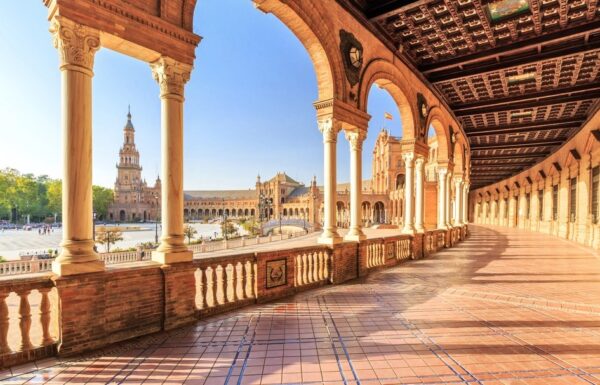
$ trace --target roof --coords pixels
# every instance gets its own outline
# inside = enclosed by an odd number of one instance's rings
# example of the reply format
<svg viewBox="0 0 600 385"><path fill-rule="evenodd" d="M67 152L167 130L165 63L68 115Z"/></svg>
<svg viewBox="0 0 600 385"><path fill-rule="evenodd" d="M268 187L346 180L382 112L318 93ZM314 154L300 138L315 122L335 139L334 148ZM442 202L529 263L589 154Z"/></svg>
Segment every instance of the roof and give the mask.
<svg viewBox="0 0 600 385"><path fill-rule="evenodd" d="M282 182L293 184L300 185L302 184L298 182L289 176L284 172L280 173L277 173L274 177L269 180L269 182L273 182L278 180Z"/></svg>
<svg viewBox="0 0 600 385"><path fill-rule="evenodd" d="M246 190L202 190L184 191L184 199L187 200L212 199L256 199L257 195L256 190L252 189Z"/></svg>
<svg viewBox="0 0 600 385"><path fill-rule="evenodd" d="M310 187L302 186L296 188L287 196L291 198L298 197L308 194L310 191Z"/></svg>

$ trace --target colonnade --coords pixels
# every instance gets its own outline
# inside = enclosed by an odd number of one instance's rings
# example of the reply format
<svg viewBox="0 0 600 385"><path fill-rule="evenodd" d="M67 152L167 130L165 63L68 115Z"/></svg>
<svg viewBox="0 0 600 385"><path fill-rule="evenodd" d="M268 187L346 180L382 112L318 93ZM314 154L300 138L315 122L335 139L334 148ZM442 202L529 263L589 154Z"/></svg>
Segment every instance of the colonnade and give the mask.
<svg viewBox="0 0 600 385"><path fill-rule="evenodd" d="M100 32L56 14L52 20L51 30L60 58L62 105L62 128L64 141L63 200L63 226L62 253L53 263L53 271L60 276L104 270L104 264L94 250L92 208L92 89L94 56L101 46ZM149 63L152 75L158 84L161 104L161 169L163 177L161 203L162 236L158 247L151 258L155 261L164 264L192 261L192 252L184 245L183 146L183 116L184 90L193 66L163 55ZM345 241L359 241L365 238L362 228L362 149L366 134L369 117L366 113L337 101L327 101L316 105L318 126L323 136L324 166L324 206L323 231L317 242L332 245L343 241L338 232L336 220L336 155L338 134L343 130L350 148L350 225ZM424 177L425 155L413 150L403 154L406 171L404 195L404 224L401 232L409 234L424 231ZM460 177L454 179L454 199L451 200L452 174L444 167L438 170L439 183L438 227L444 228L465 223L466 192L468 188Z"/></svg>

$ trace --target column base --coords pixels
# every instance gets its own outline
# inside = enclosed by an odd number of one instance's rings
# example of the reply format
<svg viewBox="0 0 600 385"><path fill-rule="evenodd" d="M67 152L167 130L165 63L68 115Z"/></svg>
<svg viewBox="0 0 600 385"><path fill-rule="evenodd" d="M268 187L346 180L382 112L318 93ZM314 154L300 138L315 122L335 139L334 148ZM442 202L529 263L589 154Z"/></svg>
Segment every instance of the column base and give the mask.
<svg viewBox="0 0 600 385"><path fill-rule="evenodd" d="M319 244L330 245L334 245L342 243L343 241L342 237L337 234L333 235L329 235L327 236L322 234L317 240L318 245Z"/></svg>
<svg viewBox="0 0 600 385"><path fill-rule="evenodd" d="M416 226L415 229L416 232L419 233L424 233L426 231L424 227L422 227Z"/></svg>
<svg viewBox="0 0 600 385"><path fill-rule="evenodd" d="M346 241L355 242L359 242L364 240L367 238L365 234L361 232L360 233L350 234L345 235L343 239Z"/></svg>
<svg viewBox="0 0 600 385"><path fill-rule="evenodd" d="M167 265L175 263L185 262L189 262L193 260L193 252L189 250L184 251L172 252L154 251L152 254L152 261L160 263L164 265Z"/></svg>
<svg viewBox="0 0 600 385"><path fill-rule="evenodd" d="M61 276L65 276L99 272L105 271L105 262L101 260L91 260L93 261L78 262L71 262L63 263L59 261L52 261L52 272L57 275Z"/></svg>
<svg viewBox="0 0 600 385"><path fill-rule="evenodd" d="M415 234L415 228L411 225L407 226L405 226L401 231L402 234L411 235Z"/></svg>

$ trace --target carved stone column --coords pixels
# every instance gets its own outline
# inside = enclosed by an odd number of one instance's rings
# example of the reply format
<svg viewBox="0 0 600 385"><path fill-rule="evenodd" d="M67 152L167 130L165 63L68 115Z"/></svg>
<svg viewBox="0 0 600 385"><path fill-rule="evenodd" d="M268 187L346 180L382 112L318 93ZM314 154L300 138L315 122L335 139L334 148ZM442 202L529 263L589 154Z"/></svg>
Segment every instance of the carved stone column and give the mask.
<svg viewBox="0 0 600 385"><path fill-rule="evenodd" d="M353 241L360 241L365 239L366 237L362 230L361 218L362 192L362 146L367 133L360 130L346 132L345 134L350 146L350 185L350 228L348 233L345 237L346 240Z"/></svg>
<svg viewBox="0 0 600 385"><path fill-rule="evenodd" d="M100 47L100 39L98 31L74 22L61 16L52 18L50 30L53 36L54 45L58 50L60 59L63 149L63 186L62 191L63 233L61 245L61 253L52 264L52 271L59 275L70 275L104 270L104 262L100 260L94 249L93 231L92 174L92 84L94 56Z"/></svg>
<svg viewBox="0 0 600 385"><path fill-rule="evenodd" d="M447 178L446 183L446 190L445 197L446 201L444 206L446 211L445 215L446 223L446 227L451 229L452 225L452 212L451 207L452 191L451 187L452 173L450 172L449 171L446 177Z"/></svg>
<svg viewBox="0 0 600 385"><path fill-rule="evenodd" d="M445 168L439 168L438 171L438 229L447 229L446 218L446 194L447 192L446 185L448 170Z"/></svg>
<svg viewBox="0 0 600 385"><path fill-rule="evenodd" d="M338 233L335 221L336 215L336 187L337 183L336 172L336 156L337 136L339 132L339 125L331 118L318 120L319 129L323 135L324 151L324 220L323 231L318 240L318 243L331 245L339 243L343 240Z"/></svg>
<svg viewBox="0 0 600 385"><path fill-rule="evenodd" d="M184 206L183 183L183 115L184 89L185 83L189 80L192 66L178 62L168 57L162 57L156 61L150 64L154 78L158 83L160 88L161 108L161 169L163 177L161 188L161 199L162 233L160 245L153 254L152 259L163 264L192 261L192 252L188 250L184 243L184 235L183 228L184 224L183 211Z"/></svg>
<svg viewBox="0 0 600 385"><path fill-rule="evenodd" d="M422 156L418 156L415 162L415 177L416 183L415 206L415 228L417 232L425 232L424 223L424 170L425 160Z"/></svg>
<svg viewBox="0 0 600 385"><path fill-rule="evenodd" d="M408 234L412 234L415 232L413 212L414 176L414 164L415 154L411 152L402 154L405 165L405 187L404 194L405 192L404 226L401 233Z"/></svg>
<svg viewBox="0 0 600 385"><path fill-rule="evenodd" d="M461 208L462 202L462 178L456 177L454 181L455 185L455 193L454 216L454 220L453 222L455 226L462 226L462 218L461 220L462 212Z"/></svg>
<svg viewBox="0 0 600 385"><path fill-rule="evenodd" d="M468 203L469 187L469 183L464 183L463 186L463 190L462 201L463 199L462 208L462 223L466 225L469 221L468 216Z"/></svg>

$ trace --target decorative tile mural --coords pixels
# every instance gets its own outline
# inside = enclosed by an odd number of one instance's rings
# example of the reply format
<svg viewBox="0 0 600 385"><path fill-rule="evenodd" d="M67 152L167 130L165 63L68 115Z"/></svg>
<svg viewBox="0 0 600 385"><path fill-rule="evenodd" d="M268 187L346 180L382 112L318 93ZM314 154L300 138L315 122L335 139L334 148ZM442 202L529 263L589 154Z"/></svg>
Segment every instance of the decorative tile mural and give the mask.
<svg viewBox="0 0 600 385"><path fill-rule="evenodd" d="M266 266L266 288L269 289L285 285L287 284L287 258L282 259L267 261Z"/></svg>

